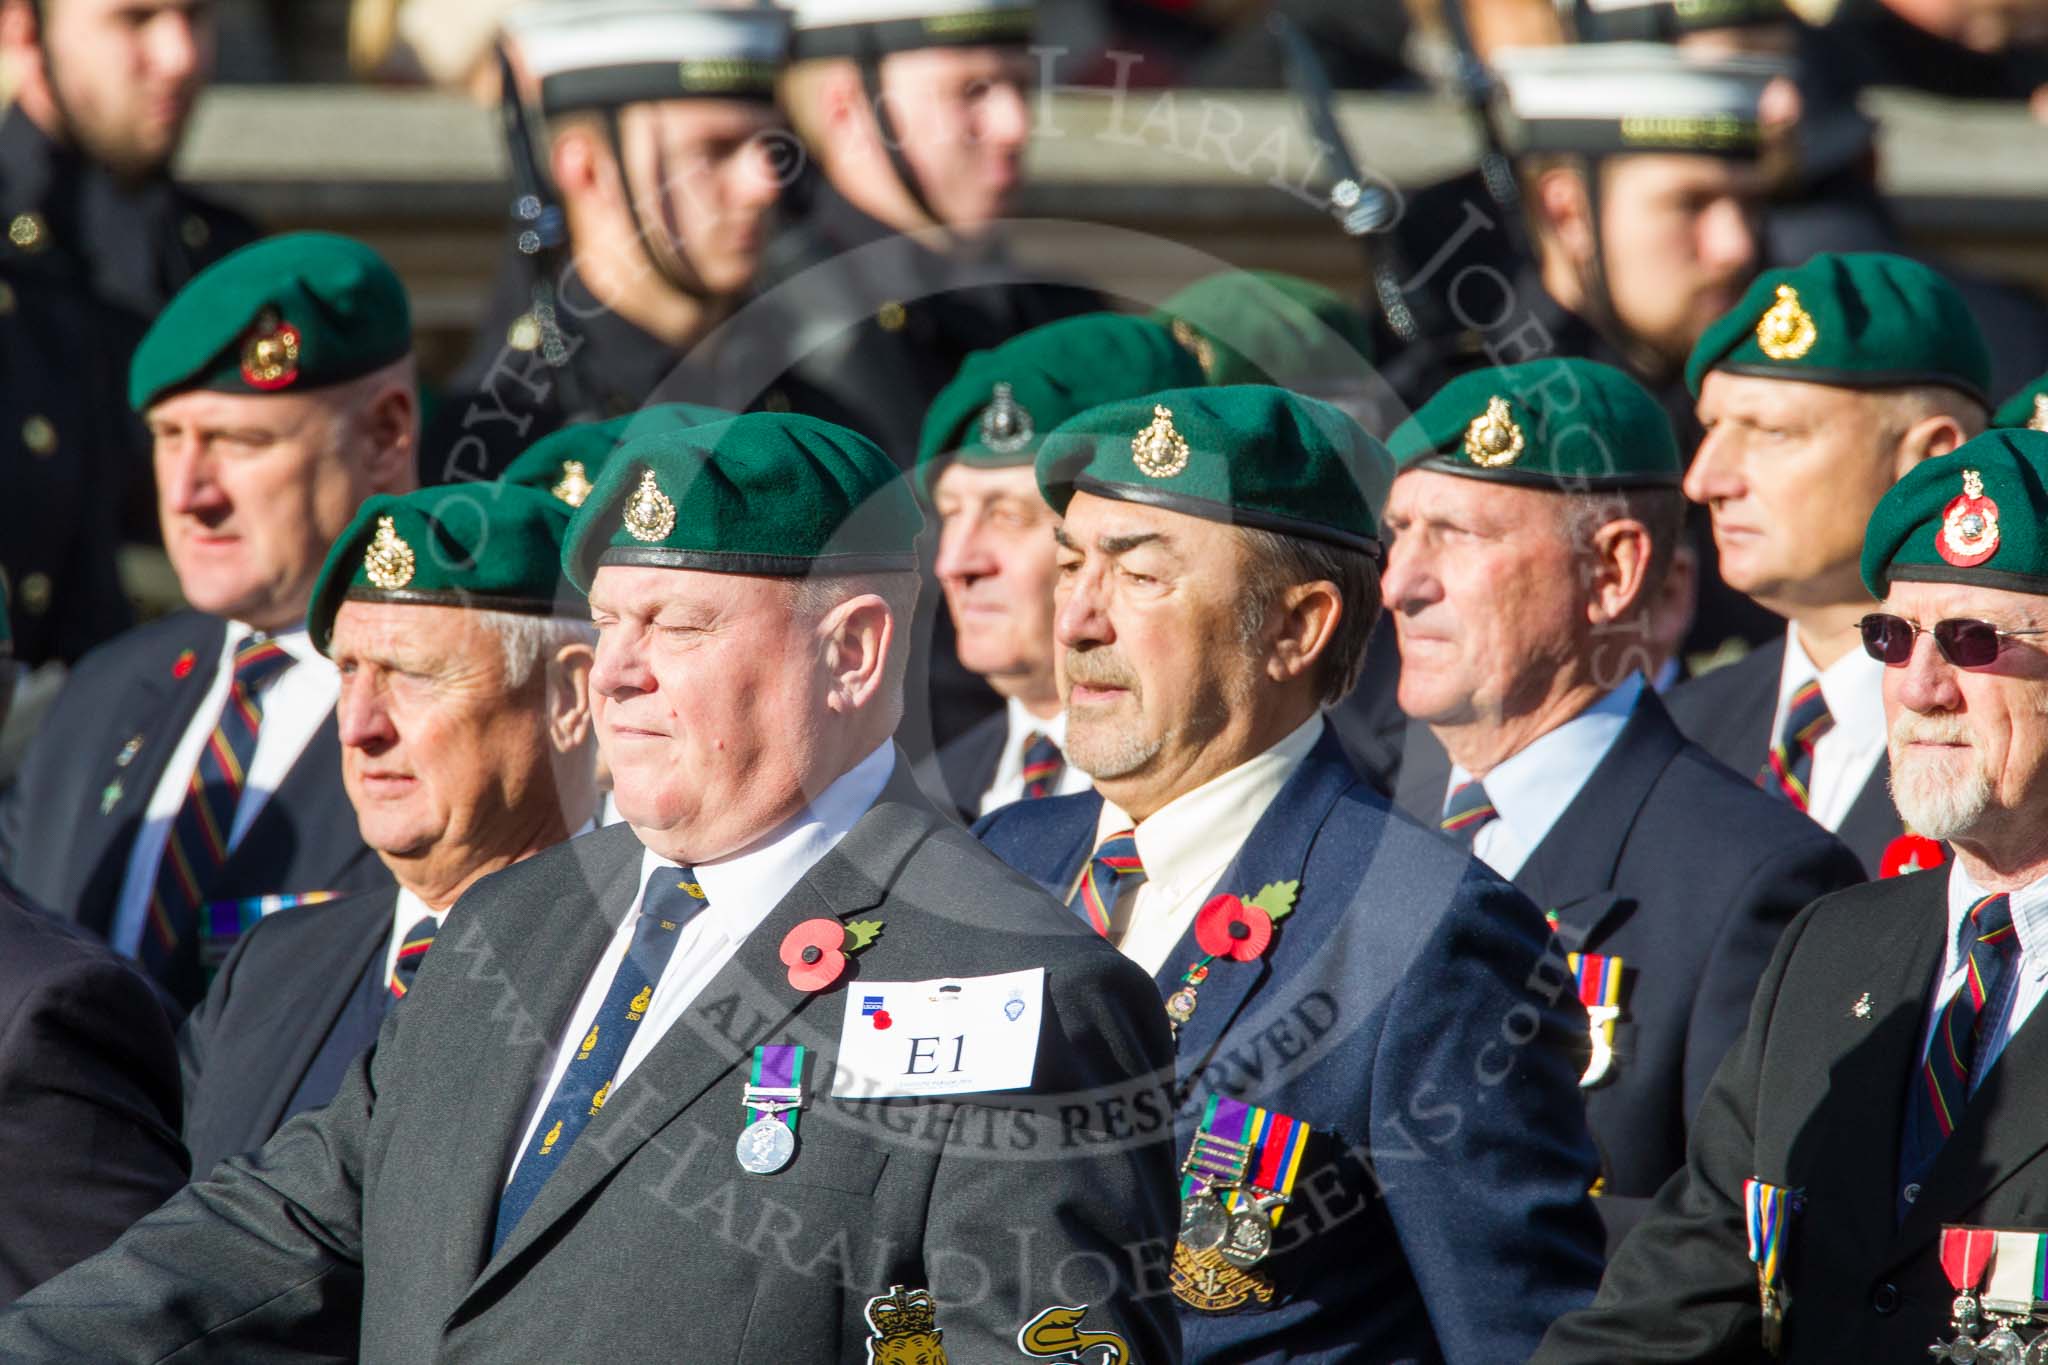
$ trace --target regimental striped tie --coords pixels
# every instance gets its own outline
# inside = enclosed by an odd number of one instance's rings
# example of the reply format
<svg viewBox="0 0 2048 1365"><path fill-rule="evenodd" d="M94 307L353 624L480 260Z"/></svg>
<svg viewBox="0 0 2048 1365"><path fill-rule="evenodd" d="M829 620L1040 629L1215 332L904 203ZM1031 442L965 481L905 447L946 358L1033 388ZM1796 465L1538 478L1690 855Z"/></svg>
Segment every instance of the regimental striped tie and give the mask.
<svg viewBox="0 0 2048 1365"><path fill-rule="evenodd" d="M1062 752L1054 741L1042 733L1032 732L1027 738L1023 754L1022 778L1024 799L1036 799L1051 795L1064 765Z"/></svg>
<svg viewBox="0 0 2048 1365"><path fill-rule="evenodd" d="M503 1244L580 1135L605 1105L622 1059L647 1010L684 925L709 904L692 868L663 867L651 874L631 942L594 1017L551 1096L498 1205L492 1248L493 1256Z"/></svg>
<svg viewBox="0 0 2048 1365"><path fill-rule="evenodd" d="M1802 812L1807 812L1815 743L1834 724L1817 678L1806 683L1793 694L1778 738L1757 775L1757 785L1781 797Z"/></svg>
<svg viewBox="0 0 2048 1365"><path fill-rule="evenodd" d="M1973 1071L1985 1040L1999 1024L2000 986L2018 955L2020 947L2007 895L1985 895L1970 908L1963 937L1969 948L1964 978L1941 1012L1915 1085L1914 1133L1909 1134L1909 1149L1924 1163L1930 1162L1953 1130L1969 1099Z"/></svg>
<svg viewBox="0 0 2048 1365"><path fill-rule="evenodd" d="M1102 936L1110 938L1118 897L1127 884L1134 890L1146 875L1139 854L1134 830L1126 830L1104 838L1095 851L1070 904L1079 908L1087 922Z"/></svg>
<svg viewBox="0 0 2048 1365"><path fill-rule="evenodd" d="M196 1004L207 986L199 955L199 916L228 857L233 826L262 719L260 687L294 662L293 656L276 642L257 635L239 647L234 659L233 676L222 712L191 776L184 801L169 830L149 902L148 918L136 952L142 967L184 1005Z"/></svg>
<svg viewBox="0 0 2048 1365"><path fill-rule="evenodd" d="M394 1003L409 994L423 960L433 942L439 926L438 920L429 913L421 917L408 932L399 946L388 988Z"/></svg>
<svg viewBox="0 0 2048 1365"><path fill-rule="evenodd" d="M1479 830L1497 817L1497 812L1480 781L1467 781L1454 789L1446 799L1440 825L1442 830L1469 848L1473 846Z"/></svg>

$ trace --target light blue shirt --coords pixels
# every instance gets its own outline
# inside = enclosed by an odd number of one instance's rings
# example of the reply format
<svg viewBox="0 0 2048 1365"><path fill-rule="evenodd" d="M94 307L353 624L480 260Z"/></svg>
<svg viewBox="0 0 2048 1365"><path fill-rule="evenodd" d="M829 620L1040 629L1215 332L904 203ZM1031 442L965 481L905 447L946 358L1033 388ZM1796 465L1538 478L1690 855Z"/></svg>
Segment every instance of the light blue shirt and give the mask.
<svg viewBox="0 0 2048 1365"><path fill-rule="evenodd" d="M1497 816L1480 829L1474 841L1474 853L1504 878L1513 878L1587 782L1633 714L1644 687L1640 673L1631 673L1625 681L1576 716L1541 736L1493 768L1481 780ZM1473 778L1471 772L1454 764L1445 796Z"/></svg>

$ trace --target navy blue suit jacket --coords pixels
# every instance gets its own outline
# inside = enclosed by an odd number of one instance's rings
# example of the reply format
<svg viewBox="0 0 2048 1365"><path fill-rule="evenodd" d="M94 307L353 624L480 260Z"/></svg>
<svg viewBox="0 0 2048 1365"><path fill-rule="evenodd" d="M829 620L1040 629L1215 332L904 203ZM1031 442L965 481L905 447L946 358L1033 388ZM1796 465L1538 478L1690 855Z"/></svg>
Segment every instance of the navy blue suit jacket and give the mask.
<svg viewBox="0 0 2048 1365"><path fill-rule="evenodd" d="M1174 1121L1177 1149L1185 1155L1209 1092L1218 1091L1300 1119L1315 1130L1266 1269L1278 1290L1270 1307L1230 1317L1181 1312L1187 1361L1443 1361L1487 1365L1526 1359L1553 1318L1590 1300L1601 1266L1601 1227L1585 1193L1597 1167L1577 1089L1586 1024L1529 902L1441 836L1394 812L1346 760L1335 734L1327 731L1258 823L1215 890L1249 896L1271 881L1300 880L1299 899L1260 961L1213 963L1193 1019L1179 1031ZM1063 899L1094 844L1101 799L1092 793L1010 805L988 816L976 830L998 856ZM1190 932L1156 980L1163 997L1201 954Z"/></svg>
<svg viewBox="0 0 2048 1365"><path fill-rule="evenodd" d="M1669 713L1681 732L1743 777L1753 778L1768 756L1786 645L1782 635L1733 664L1712 671L1673 689L1667 698ZM1878 878L1885 848L1905 830L1888 793L1889 760L1882 755L1835 833L1860 859L1869 878Z"/></svg>
<svg viewBox="0 0 2048 1365"><path fill-rule="evenodd" d="M1585 1091L1589 1122L1601 1152L1606 1195L1599 1202L1613 1245L1647 1211L1650 1199L1685 1162L1687 1136L1714 1072L1742 1030L1754 992L1783 930L1807 903L1864 879L1856 857L1830 833L1717 762L1678 732L1655 693L1646 690L1614 744L1512 880L1541 909L1555 911L1565 949L1620 956L1624 963L1622 1013L1613 1030L1614 1060L1605 1080ZM1441 810L1451 763L1440 744L1419 722L1411 727L1397 801L1420 820Z"/></svg>
<svg viewBox="0 0 2048 1365"><path fill-rule="evenodd" d="M195 1174L203 1180L222 1158L258 1149L294 1114L332 1099L351 1061L374 1044L383 1013L369 1020L351 1006L360 979L373 966L382 973L397 892L392 889L284 911L264 918L245 933L178 1034L184 1086L184 1134ZM311 1070L322 1062L323 1079L310 1094L304 1086Z"/></svg>
<svg viewBox="0 0 2048 1365"><path fill-rule="evenodd" d="M218 663L226 627L223 620L188 610L128 632L89 654L73 672L0 805L0 863L31 898L103 937L111 928L132 847L156 784L209 685L209 670ZM390 885L389 875L360 839L355 815L341 783L338 729L330 714L235 848L210 896L223 901L277 893L366 890ZM199 665L179 678L176 661L189 649ZM104 793L118 778L122 795L105 810ZM131 738L141 742L125 765L120 758Z"/></svg>

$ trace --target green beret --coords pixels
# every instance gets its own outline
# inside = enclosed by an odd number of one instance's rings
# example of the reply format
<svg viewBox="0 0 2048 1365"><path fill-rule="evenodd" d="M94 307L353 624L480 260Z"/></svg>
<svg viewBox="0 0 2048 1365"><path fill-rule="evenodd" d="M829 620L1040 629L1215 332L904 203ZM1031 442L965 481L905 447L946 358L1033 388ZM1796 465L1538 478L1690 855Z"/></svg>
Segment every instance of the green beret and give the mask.
<svg viewBox="0 0 2048 1365"><path fill-rule="evenodd" d="M1798 267L1769 270L1755 280L1737 306L1709 327L1692 350L1686 371L1688 388L1697 397L1708 370L1856 388L1897 388L1932 384L1956 389L1988 406L1991 365L1988 348L1961 294L1935 270L1907 258L1887 253L1820 253Z"/></svg>
<svg viewBox="0 0 2048 1365"><path fill-rule="evenodd" d="M1923 461L1888 490L1875 509L1868 525L1861 562L1862 581L1874 597L1883 598L1890 582L1902 580L1963 583L2048 595L2048 433L2022 430L1988 430L1948 454Z"/></svg>
<svg viewBox="0 0 2048 1365"><path fill-rule="evenodd" d="M780 576L915 570L922 513L896 465L867 438L836 424L796 414L762 412L679 431L630 439L617 450L571 523L562 562L568 580L587 593L599 565L613 564Z"/></svg>
<svg viewBox="0 0 2048 1365"><path fill-rule="evenodd" d="M1685 467L1665 409L1635 380L1612 366L1577 358L1554 358L1464 374L1444 386L1389 437L1389 448L1401 471L1420 469L1520 485L1574 491L1610 488L1678 486Z"/></svg>
<svg viewBox="0 0 2048 1365"><path fill-rule="evenodd" d="M1262 271L1223 271L1195 282L1167 299L1153 315L1198 359L1210 384L1275 384L1316 393L1360 384L1371 370L1375 351L1369 320L1352 303L1323 286L1284 272Z"/></svg>
<svg viewBox="0 0 2048 1365"><path fill-rule="evenodd" d="M1075 492L1150 505L1201 518L1312 539L1379 555L1378 514L1395 471L1384 447L1340 409L1326 402L1265 385L1170 390L1098 406L1064 423L1047 437L1036 462L1037 481L1047 503L1063 515Z"/></svg>
<svg viewBox="0 0 2048 1365"><path fill-rule="evenodd" d="M501 475L501 481L547 492L571 511L582 505L609 458L622 442L635 437L685 429L733 417L732 411L700 404L676 402L653 405L607 421L570 424L544 437L514 459Z"/></svg>
<svg viewBox="0 0 2048 1365"><path fill-rule="evenodd" d="M1993 414L1990 423L1993 428L2026 429L2048 432L2048 376L2044 374L2004 401Z"/></svg>
<svg viewBox="0 0 2048 1365"><path fill-rule="evenodd" d="M379 494L367 499L331 549L314 588L308 614L309 636L315 648L326 653L335 615L344 601L405 603L548 615L580 612L560 580L560 554L570 515L555 499L529 488L493 483L432 486L402 495Z"/></svg>
<svg viewBox="0 0 2048 1365"><path fill-rule="evenodd" d="M919 442L917 480L926 496L945 463L954 459L978 468L1031 466L1045 434L1078 413L1107 402L1166 389L1199 386L1205 378L1198 363L1156 322L1100 311L1057 321L1029 330L994 348L971 354L929 407Z"/></svg>
<svg viewBox="0 0 2048 1365"><path fill-rule="evenodd" d="M231 253L193 278L164 308L137 347L130 365L129 402L138 413L175 392L197 389L238 394L301 392L356 379L408 356L413 346L407 294L395 273L375 251L346 236L308 232L271 237Z"/></svg>

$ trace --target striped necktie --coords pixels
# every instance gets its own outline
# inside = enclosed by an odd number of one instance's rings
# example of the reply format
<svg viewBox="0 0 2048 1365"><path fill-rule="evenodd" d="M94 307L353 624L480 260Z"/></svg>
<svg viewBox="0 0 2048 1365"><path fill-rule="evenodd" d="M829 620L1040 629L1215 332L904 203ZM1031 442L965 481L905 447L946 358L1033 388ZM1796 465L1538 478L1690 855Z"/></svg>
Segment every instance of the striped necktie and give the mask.
<svg viewBox="0 0 2048 1365"><path fill-rule="evenodd" d="M2000 989L2018 955L2020 946L2007 895L1986 895L1970 907L1963 936L1969 950L1963 980L1941 1012L1914 1085L1915 1101L1909 1117L1908 1151L1923 1165L1930 1163L1959 1120L1968 1101L1975 1067L1987 1037L1997 1028L2003 1002Z"/></svg>
<svg viewBox="0 0 2048 1365"><path fill-rule="evenodd" d="M1113 834L1103 839L1095 851L1070 904L1079 908L1090 925L1105 938L1110 938L1118 897L1125 888L1127 878L1133 890L1146 876L1132 829Z"/></svg>
<svg viewBox="0 0 2048 1365"><path fill-rule="evenodd" d="M1469 848L1473 847L1479 830L1497 817L1497 812L1480 781L1467 781L1454 789L1446 799L1440 825L1443 831Z"/></svg>
<svg viewBox="0 0 2048 1365"><path fill-rule="evenodd" d="M552 1174L561 1167L575 1141L604 1106L620 1064L650 1004L654 990L672 954L683 926L709 904L693 869L662 866L650 876L633 937L592 1022L551 1095L498 1205L492 1248L495 1256Z"/></svg>
<svg viewBox="0 0 2048 1365"><path fill-rule="evenodd" d="M1815 743L1834 723L1817 678L1806 683L1792 695L1778 738L1757 775L1757 784L1767 791L1779 796L1803 812L1807 811Z"/></svg>
<svg viewBox="0 0 2048 1365"><path fill-rule="evenodd" d="M421 917L406 934L399 946L388 988L394 1002L409 994L425 955L431 947L439 926L438 920L429 913Z"/></svg>
<svg viewBox="0 0 2048 1365"><path fill-rule="evenodd" d="M1047 735L1033 731L1027 738L1023 754L1022 778L1024 799L1036 799L1051 795L1064 765L1063 756L1059 748Z"/></svg>
<svg viewBox="0 0 2048 1365"><path fill-rule="evenodd" d="M258 696L262 684L293 664L293 656L274 641L258 635L237 649L226 701L189 780L185 798L169 830L148 905L148 920L136 951L142 967L184 1004L194 1004L206 989L198 945L199 916L227 860L236 811L246 785L248 766L255 752L263 710Z"/></svg>

